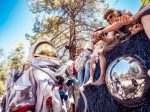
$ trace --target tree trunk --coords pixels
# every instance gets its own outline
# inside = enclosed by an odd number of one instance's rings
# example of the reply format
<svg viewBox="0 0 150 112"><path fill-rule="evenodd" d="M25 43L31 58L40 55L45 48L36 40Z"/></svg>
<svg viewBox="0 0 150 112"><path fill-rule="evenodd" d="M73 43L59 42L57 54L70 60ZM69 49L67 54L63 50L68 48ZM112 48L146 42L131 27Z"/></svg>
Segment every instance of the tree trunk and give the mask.
<svg viewBox="0 0 150 112"><path fill-rule="evenodd" d="M76 52L76 40L75 27L75 18L74 14L71 14L70 28L70 39L69 43L70 47L69 52L70 58L71 60L75 60Z"/></svg>

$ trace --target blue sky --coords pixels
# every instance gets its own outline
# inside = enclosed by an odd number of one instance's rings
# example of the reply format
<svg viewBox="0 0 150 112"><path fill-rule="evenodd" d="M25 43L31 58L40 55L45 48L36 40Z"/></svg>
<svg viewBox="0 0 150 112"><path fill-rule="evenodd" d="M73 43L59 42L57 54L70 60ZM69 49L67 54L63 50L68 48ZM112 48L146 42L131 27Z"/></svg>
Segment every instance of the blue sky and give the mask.
<svg viewBox="0 0 150 112"><path fill-rule="evenodd" d="M19 42L25 43L24 44L26 48L26 51L28 51L29 45L28 41L25 38L25 34L27 33L32 34L33 21L34 17L32 13L30 12L28 7L27 4L27 0L2 0L0 6L0 48L2 48L6 51L4 52L9 52L9 51L17 46ZM140 0L118 0L120 1L116 4L115 5L116 0L106 0L106 2L110 4L110 6L114 7L118 9L124 10L125 9L131 11L132 13L136 13L139 9L141 5Z"/></svg>
<svg viewBox="0 0 150 112"><path fill-rule="evenodd" d="M106 0L107 4L108 2L110 6L116 8L117 9L130 11L134 14L140 9L141 5L141 0Z"/></svg>
<svg viewBox="0 0 150 112"><path fill-rule="evenodd" d="M20 42L24 43L26 50L27 52L28 50L29 44L27 40L25 38L25 34L27 33L31 34L32 33L33 21L33 15L30 11L29 13L29 8L28 8L26 0L2 0L0 6L0 48L3 48L6 53L7 51L7 54L10 50L16 48L19 42Z"/></svg>

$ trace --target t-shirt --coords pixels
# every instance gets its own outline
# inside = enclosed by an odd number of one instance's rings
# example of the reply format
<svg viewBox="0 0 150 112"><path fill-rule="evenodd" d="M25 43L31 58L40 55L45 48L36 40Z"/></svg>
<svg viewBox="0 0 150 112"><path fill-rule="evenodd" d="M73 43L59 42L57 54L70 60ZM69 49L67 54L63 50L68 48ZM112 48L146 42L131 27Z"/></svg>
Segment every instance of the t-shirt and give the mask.
<svg viewBox="0 0 150 112"><path fill-rule="evenodd" d="M150 1L150 0L141 0L142 4L143 7L147 5Z"/></svg>

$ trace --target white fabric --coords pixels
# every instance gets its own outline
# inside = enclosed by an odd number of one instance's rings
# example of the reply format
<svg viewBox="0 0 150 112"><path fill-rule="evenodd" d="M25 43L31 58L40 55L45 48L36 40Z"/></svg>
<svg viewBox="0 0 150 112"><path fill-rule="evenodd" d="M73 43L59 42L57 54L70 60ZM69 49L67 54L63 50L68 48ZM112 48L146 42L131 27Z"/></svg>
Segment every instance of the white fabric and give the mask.
<svg viewBox="0 0 150 112"><path fill-rule="evenodd" d="M48 74L47 74L42 71L32 67L30 67L27 71L26 70L20 78L15 82L14 81L12 85L11 83L11 87L8 88L6 96L7 96L6 100L7 102L6 107L7 111L5 112L10 112L19 108L23 106L30 105L35 105L35 112L61 112L62 108L62 102L59 93L60 92L56 89L52 89L53 86L55 82L50 78ZM43 58L36 58L33 60L33 64L36 64L36 66L52 65L56 65L61 66L58 60L54 60ZM50 108L46 103L46 99L47 101L48 97L52 97L52 108ZM48 68L41 68L44 70L49 73L50 73L51 70ZM10 77L7 79L11 79L12 77L11 72L8 77ZM65 66L65 67L70 65L62 65ZM58 71L60 71L59 69ZM64 72L63 74L65 74Z"/></svg>
<svg viewBox="0 0 150 112"><path fill-rule="evenodd" d="M77 71L82 68L83 68L86 62L89 58L89 57L92 52L86 49L77 57L77 59L75 61L75 67Z"/></svg>

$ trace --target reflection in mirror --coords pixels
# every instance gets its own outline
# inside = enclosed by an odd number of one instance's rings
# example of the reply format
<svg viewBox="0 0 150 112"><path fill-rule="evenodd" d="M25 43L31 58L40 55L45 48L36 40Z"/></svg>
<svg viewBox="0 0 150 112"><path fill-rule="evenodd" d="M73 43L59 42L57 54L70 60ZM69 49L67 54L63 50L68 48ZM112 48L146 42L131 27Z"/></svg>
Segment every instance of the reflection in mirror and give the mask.
<svg viewBox="0 0 150 112"><path fill-rule="evenodd" d="M144 72L143 65L144 65L140 59L135 57L125 56L121 56L123 57L118 58L111 63L108 67L106 74L106 83L109 91L114 98L120 103L124 105L131 106L137 105L141 103L143 101L142 98L146 90L145 87L146 87L145 82L147 75L148 74L144 74Z"/></svg>

